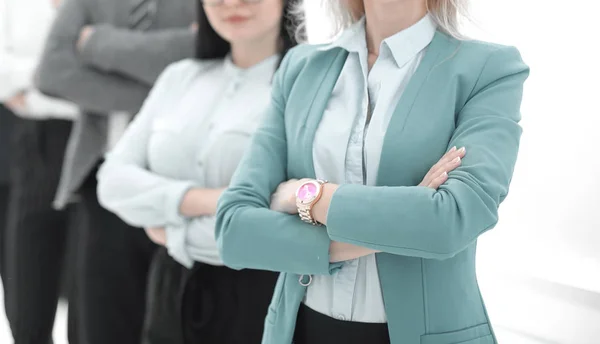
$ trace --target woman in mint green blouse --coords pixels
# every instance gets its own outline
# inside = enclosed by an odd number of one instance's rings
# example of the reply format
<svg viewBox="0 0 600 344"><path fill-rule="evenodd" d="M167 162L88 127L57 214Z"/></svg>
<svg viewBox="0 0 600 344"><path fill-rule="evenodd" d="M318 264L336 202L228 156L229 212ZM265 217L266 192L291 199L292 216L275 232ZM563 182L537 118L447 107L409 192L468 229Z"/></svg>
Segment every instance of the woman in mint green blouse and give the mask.
<svg viewBox="0 0 600 344"><path fill-rule="evenodd" d="M224 263L232 267L282 271L267 315L263 340L264 344L319 343L480 344L497 343L476 280L475 257L477 237L497 224L499 204L506 198L517 155L521 130L519 123L523 85L530 72L515 48L461 38L457 26L459 7L466 1L434 0L345 0L327 2L344 30L330 45L318 46L303 45L291 50L275 77L270 107L230 185L220 198L217 214L216 236Z"/></svg>

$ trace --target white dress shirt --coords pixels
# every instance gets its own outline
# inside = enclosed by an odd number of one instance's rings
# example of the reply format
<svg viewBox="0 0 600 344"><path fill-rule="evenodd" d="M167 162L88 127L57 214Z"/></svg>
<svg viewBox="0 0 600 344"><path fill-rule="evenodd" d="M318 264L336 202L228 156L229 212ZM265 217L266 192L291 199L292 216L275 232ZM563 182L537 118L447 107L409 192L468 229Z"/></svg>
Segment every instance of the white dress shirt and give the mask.
<svg viewBox="0 0 600 344"><path fill-rule="evenodd" d="M69 102L46 96L33 88L33 76L44 46L45 40L55 16L55 10L51 5L51 0L0 0L0 103L5 102L21 92L25 95L25 107L16 113L22 117L38 119L51 118L74 119L79 111L75 105Z"/></svg>
<svg viewBox="0 0 600 344"><path fill-rule="evenodd" d="M215 216L187 218L179 214L179 206L184 195L191 187L220 188L228 186L231 178L270 101L271 81L280 56L273 56L248 69L239 69L229 59L204 62L185 60L169 67L160 77L141 110L112 151L108 155L98 174L98 197L102 205L122 218L125 222L138 227L165 227L167 236L167 248L170 255L186 267L192 267L194 260L214 265L223 265L214 236Z"/></svg>
<svg viewBox="0 0 600 344"><path fill-rule="evenodd" d="M353 184L376 185L380 156L385 133L396 106L436 31L436 25L430 16L426 15L422 20L410 27L382 41L377 60L369 72L364 18L346 30L335 42L321 49L344 48L349 54L315 135L313 153L316 177L338 184ZM375 256L371 254L362 258L346 261L340 270L330 276L319 275L314 277L308 288L304 303L309 307L321 313L342 320L372 323L387 323Z"/></svg>

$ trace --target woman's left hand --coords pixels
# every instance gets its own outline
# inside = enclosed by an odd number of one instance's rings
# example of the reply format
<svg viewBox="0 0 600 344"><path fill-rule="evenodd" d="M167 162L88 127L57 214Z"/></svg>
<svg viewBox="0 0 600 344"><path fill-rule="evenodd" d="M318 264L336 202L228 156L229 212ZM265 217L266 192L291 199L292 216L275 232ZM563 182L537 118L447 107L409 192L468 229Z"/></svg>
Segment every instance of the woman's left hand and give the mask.
<svg viewBox="0 0 600 344"><path fill-rule="evenodd" d="M290 214L294 215L298 213L296 202L296 192L299 187L304 183L311 179L290 179L289 181L283 182L277 187L276 191L272 194L271 199L270 209L276 211Z"/></svg>
<svg viewBox="0 0 600 344"><path fill-rule="evenodd" d="M159 245L164 246L166 245L166 232L164 228L160 228L154 227L156 228L146 228L145 230L150 240Z"/></svg>

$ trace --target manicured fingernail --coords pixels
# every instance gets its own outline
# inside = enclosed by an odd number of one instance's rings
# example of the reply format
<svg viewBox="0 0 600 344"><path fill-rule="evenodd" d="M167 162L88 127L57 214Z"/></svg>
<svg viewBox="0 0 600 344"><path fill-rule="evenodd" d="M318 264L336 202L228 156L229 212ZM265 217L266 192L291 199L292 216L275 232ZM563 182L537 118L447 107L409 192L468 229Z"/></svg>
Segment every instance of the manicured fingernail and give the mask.
<svg viewBox="0 0 600 344"><path fill-rule="evenodd" d="M453 146L450 150L450 152L452 152L456 151L457 147L455 146Z"/></svg>
<svg viewBox="0 0 600 344"><path fill-rule="evenodd" d="M447 177L448 175L446 171L444 171L442 175L443 177Z"/></svg>
<svg viewBox="0 0 600 344"><path fill-rule="evenodd" d="M458 163L462 160L461 159L460 157L456 157L453 161L454 163Z"/></svg>
<svg viewBox="0 0 600 344"><path fill-rule="evenodd" d="M460 148L459 152L460 151L462 153L466 151L466 149L467 148L464 147Z"/></svg>

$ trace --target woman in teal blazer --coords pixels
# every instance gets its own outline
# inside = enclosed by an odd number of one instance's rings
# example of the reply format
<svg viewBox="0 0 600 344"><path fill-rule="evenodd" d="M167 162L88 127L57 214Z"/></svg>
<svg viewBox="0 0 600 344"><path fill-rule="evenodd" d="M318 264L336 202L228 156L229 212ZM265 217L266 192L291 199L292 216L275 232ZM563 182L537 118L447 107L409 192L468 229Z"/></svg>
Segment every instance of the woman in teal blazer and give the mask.
<svg viewBox="0 0 600 344"><path fill-rule="evenodd" d="M379 163L372 183L318 182L317 196L308 211L299 203L303 217L323 226L303 222L297 215L295 190L309 179L316 179L321 161L315 158L316 143L327 144L326 140L316 138L320 125L333 115L332 104L344 88L355 89L347 70L352 55L355 45L345 42L332 46L298 46L287 55L274 81L271 105L228 189L220 198L217 216L216 235L224 263L234 268L266 269L281 272L265 323L264 344L288 344L302 341L294 338L300 311L310 302L307 292L313 280L331 278L347 268L347 262L374 254L385 319L391 342L405 344L487 344L496 342L477 283L475 263L476 241L479 235L494 227L498 220L498 207L507 195L517 155L521 130L519 125L522 90L529 71L515 48L455 38L448 17L447 6L425 8L400 8L408 2L363 0L354 10L355 19L365 14L362 32L359 20L353 29L362 34L369 51L369 69L371 74L378 68L371 58L390 49L396 63L402 54L394 50L394 40L377 39L387 37L385 23L407 24L390 33L407 36L428 17L437 25L427 46L416 61L414 70L398 100L394 102L387 127L380 139ZM421 182L428 171L452 147L465 147L467 152L459 166L449 166L449 172L440 188L429 188ZM381 96L373 112L367 106L368 120L376 121ZM407 14L390 21L396 13L415 14L413 22L407 22ZM377 308L377 301L365 304Z"/></svg>

